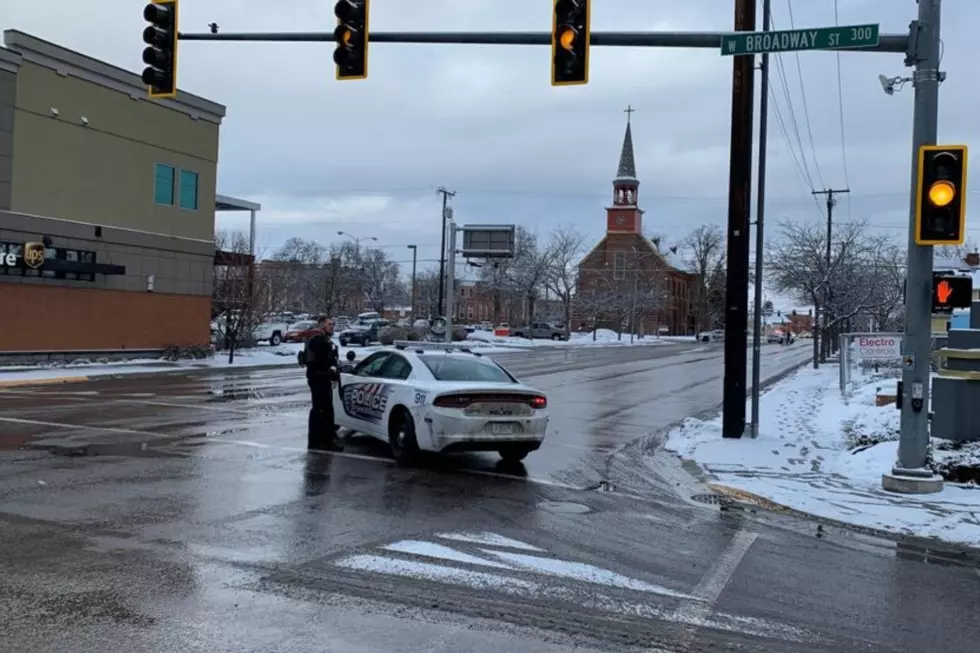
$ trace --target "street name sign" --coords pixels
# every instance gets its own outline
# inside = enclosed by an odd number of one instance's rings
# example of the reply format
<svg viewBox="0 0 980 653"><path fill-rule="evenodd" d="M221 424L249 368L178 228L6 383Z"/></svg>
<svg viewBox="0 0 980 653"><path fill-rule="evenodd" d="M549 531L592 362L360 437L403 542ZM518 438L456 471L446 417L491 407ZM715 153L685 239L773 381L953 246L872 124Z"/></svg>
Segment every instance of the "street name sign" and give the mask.
<svg viewBox="0 0 980 653"><path fill-rule="evenodd" d="M807 50L832 50L852 48L874 47L879 44L879 24L874 24L857 25L761 32L739 32L723 35L721 39L721 55L746 55Z"/></svg>

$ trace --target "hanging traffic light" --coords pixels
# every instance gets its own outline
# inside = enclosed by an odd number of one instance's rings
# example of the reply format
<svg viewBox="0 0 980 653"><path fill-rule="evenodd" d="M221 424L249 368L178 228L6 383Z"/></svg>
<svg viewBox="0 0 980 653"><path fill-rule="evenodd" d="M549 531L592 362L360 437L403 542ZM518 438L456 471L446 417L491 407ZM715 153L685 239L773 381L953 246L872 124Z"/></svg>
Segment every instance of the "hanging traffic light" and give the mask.
<svg viewBox="0 0 980 653"><path fill-rule="evenodd" d="M333 57L336 67L336 80L366 79L367 75L367 64L369 0L338 0L335 6L335 13L338 23L333 35L337 45Z"/></svg>
<svg viewBox="0 0 980 653"><path fill-rule="evenodd" d="M554 0L552 40L552 59L551 82L553 86L580 85L587 84L589 75L590 26L590 0Z"/></svg>
<svg viewBox="0 0 980 653"><path fill-rule="evenodd" d="M967 147L963 145L951 146L921 146L919 152L917 189L915 215L915 242L920 245L962 245L965 239L965 213L967 166Z"/></svg>
<svg viewBox="0 0 980 653"><path fill-rule="evenodd" d="M147 66L142 73L142 81L148 86L150 98L174 98L177 94L178 9L178 0L152 0L151 4L146 5L143 12L144 19L150 24L144 29L143 40L147 45L143 52L142 59Z"/></svg>

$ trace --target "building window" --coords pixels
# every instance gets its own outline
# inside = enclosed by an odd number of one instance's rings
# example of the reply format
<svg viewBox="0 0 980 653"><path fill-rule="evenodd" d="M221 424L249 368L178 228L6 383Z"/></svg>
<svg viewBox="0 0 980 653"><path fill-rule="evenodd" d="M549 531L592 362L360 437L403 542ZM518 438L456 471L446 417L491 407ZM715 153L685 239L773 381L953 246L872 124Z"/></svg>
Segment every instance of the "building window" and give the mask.
<svg viewBox="0 0 980 653"><path fill-rule="evenodd" d="M175 168L171 166L163 164L156 164L155 169L155 203L159 205L174 205L175 178Z"/></svg>
<svg viewBox="0 0 980 653"><path fill-rule="evenodd" d="M198 174L187 170L180 170L180 196L179 205L181 209L190 210L198 210Z"/></svg>
<svg viewBox="0 0 980 653"><path fill-rule="evenodd" d="M614 267L613 272L614 280L621 280L625 279L626 265L626 256L625 252L614 252Z"/></svg>

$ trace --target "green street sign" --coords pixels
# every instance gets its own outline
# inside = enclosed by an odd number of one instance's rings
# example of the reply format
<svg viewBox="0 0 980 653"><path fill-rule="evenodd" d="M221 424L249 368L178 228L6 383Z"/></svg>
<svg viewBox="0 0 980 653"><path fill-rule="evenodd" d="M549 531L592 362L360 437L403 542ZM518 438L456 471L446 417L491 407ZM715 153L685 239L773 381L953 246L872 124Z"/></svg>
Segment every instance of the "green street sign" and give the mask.
<svg viewBox="0 0 980 653"><path fill-rule="evenodd" d="M832 50L852 48L872 47L879 45L879 24L874 24L858 25L762 32L739 32L723 35L721 39L721 55L745 55L807 50Z"/></svg>

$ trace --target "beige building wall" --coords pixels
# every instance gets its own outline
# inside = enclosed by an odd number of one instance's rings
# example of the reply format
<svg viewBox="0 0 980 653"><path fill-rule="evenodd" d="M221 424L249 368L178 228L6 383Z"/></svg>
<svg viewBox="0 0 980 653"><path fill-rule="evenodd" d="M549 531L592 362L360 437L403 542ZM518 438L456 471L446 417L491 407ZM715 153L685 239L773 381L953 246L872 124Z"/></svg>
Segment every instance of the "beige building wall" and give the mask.
<svg viewBox="0 0 980 653"><path fill-rule="evenodd" d="M14 99L10 210L195 239L213 239L219 130L224 107L182 92L175 100L150 101L137 75L10 29L3 34L6 47L21 56ZM156 202L156 164L166 164L175 170L174 187L179 187L181 170L197 174L196 208L181 208L178 197L169 206Z"/></svg>

